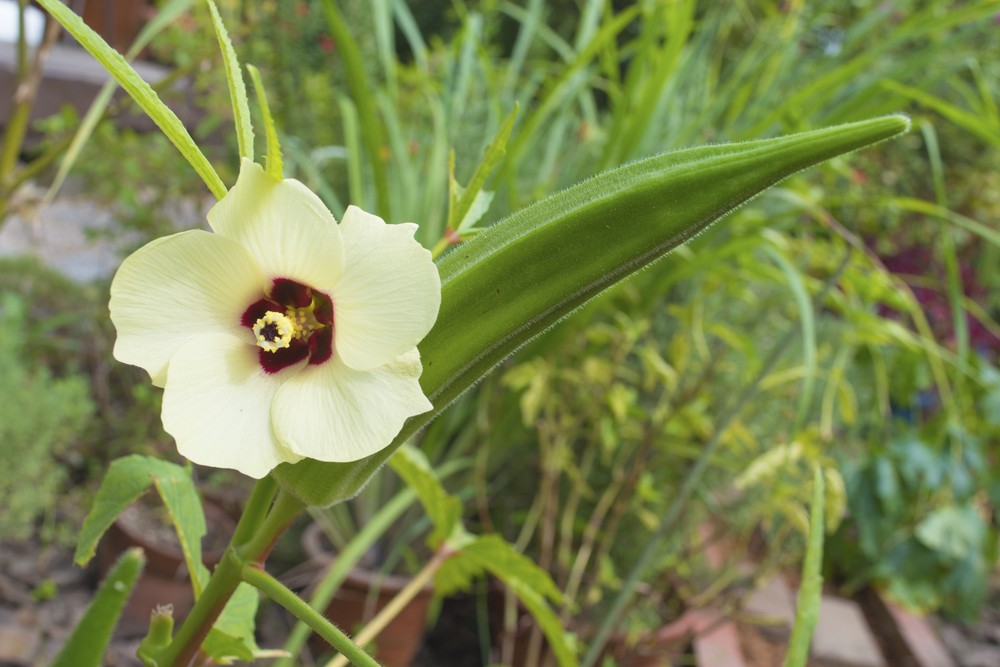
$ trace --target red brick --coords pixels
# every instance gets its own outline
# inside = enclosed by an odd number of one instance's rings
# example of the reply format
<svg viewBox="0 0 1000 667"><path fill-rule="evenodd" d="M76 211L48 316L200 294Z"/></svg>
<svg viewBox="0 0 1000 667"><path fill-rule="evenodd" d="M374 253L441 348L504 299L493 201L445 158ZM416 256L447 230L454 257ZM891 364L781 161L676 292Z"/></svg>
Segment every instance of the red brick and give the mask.
<svg viewBox="0 0 1000 667"><path fill-rule="evenodd" d="M698 610L687 612L692 616L695 629L695 634L693 642L698 667L746 667L741 650L736 624L723 618L720 613L710 610Z"/></svg>
<svg viewBox="0 0 1000 667"><path fill-rule="evenodd" d="M897 626L900 633L920 667L958 667L933 629L925 618L913 615L895 604L885 603Z"/></svg>

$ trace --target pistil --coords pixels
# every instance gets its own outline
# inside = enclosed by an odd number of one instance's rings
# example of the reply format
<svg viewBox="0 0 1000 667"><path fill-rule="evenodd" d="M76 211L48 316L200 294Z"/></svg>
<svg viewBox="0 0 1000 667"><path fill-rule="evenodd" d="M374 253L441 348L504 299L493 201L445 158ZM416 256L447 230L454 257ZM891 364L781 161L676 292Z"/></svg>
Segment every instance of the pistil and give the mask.
<svg viewBox="0 0 1000 667"><path fill-rule="evenodd" d="M264 350L272 353L284 348L288 348L293 337L297 337L301 335L292 319L285 315L274 311L267 311L264 316L258 319L252 329L257 341L257 345Z"/></svg>

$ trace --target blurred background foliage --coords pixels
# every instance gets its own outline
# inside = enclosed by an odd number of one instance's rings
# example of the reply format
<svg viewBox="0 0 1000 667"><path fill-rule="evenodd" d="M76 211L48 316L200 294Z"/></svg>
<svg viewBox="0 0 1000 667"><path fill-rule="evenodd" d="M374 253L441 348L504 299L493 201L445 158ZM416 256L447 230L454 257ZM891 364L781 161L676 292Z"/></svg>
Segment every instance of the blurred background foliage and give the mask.
<svg viewBox="0 0 1000 667"><path fill-rule="evenodd" d="M709 142L740 141L901 111L910 112L916 129L907 137L824 165L784 182L653 267L595 301L518 354L426 430L420 444L450 491L465 501L466 521L480 532L498 531L549 570L574 604L562 617L594 622L691 479L692 492L627 618L633 634L660 625L691 605L739 590L740 572L697 573L705 525L717 526L762 563L754 578L801 559L814 464L822 466L827 483L827 574L849 589L875 583L911 606L974 616L996 565L1000 378L997 368L1000 301L1000 62L995 57L997 0L642 1L540 0L464 2L221 0L221 8L242 61L260 66L286 150L286 172L316 190L338 216L352 202L394 221L417 221L421 242L433 248L447 235L449 188L466 184L516 103L520 109L505 155L489 179L469 235L512 211L610 166L666 150ZM6 363L49 366L34 383L90 381L90 396L64 395L75 436L55 439L79 454L56 459L80 479L123 451L172 451L156 420L158 395L109 357L113 334L103 314L106 287L72 285L35 267L10 272L34 277L51 295L25 298L25 327L50 327ZM170 201L198 191L193 175L159 135L137 133L102 124L73 170L84 189L116 205L128 248L173 227ZM204 113L195 131L229 183L237 170L227 95L206 9L199 3L155 40L147 56L175 67ZM323 518L341 544L400 489L400 481L384 472L357 500ZM379 546L387 568L406 572L419 567L427 525L408 513ZM76 129L72 113L45 125L51 142ZM703 467L697 461L712 437L720 444Z"/></svg>

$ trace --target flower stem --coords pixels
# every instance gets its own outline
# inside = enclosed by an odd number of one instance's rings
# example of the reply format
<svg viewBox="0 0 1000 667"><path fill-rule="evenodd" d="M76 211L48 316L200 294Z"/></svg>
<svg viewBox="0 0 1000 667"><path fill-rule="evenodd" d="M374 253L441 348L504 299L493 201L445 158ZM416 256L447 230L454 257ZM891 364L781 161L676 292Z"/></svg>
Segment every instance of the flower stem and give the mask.
<svg viewBox="0 0 1000 667"><path fill-rule="evenodd" d="M226 552L191 611L185 619L173 640L158 659L156 663L167 667L187 667L193 659L205 637L240 582L240 570L243 564L235 550L231 546Z"/></svg>
<svg viewBox="0 0 1000 667"><path fill-rule="evenodd" d="M278 493L268 513L267 509L275 489L275 481L265 478L257 483L234 533L226 552L191 611L185 619L174 639L164 651L157 662L164 667L188 667L212 626L241 581L241 569L249 563L262 564L277 540L297 514L304 508L304 504L293 496L284 492Z"/></svg>
<svg viewBox="0 0 1000 667"><path fill-rule="evenodd" d="M267 514L267 510L271 505L276 492L276 482L268 475L257 482L254 487L241 515L230 541L230 545L239 546L248 542L259 529Z"/></svg>
<svg viewBox="0 0 1000 667"><path fill-rule="evenodd" d="M427 585L431 580L436 572L453 552L445 548L437 550L434 556L418 573L355 637L354 642L363 646L376 638L385 628ZM349 657L342 653L327 663L326 667L346 667Z"/></svg>
<svg viewBox="0 0 1000 667"><path fill-rule="evenodd" d="M345 664L349 661L357 667L379 667L378 663L339 629L279 581L256 565L249 564L242 567L240 574L242 580L257 588L304 622L339 652Z"/></svg>
<svg viewBox="0 0 1000 667"><path fill-rule="evenodd" d="M269 513L246 542L242 544L233 543L237 550L243 562L262 564L274 546L277 540L285 531L293 519L305 508L305 504L294 496L282 490L278 492Z"/></svg>

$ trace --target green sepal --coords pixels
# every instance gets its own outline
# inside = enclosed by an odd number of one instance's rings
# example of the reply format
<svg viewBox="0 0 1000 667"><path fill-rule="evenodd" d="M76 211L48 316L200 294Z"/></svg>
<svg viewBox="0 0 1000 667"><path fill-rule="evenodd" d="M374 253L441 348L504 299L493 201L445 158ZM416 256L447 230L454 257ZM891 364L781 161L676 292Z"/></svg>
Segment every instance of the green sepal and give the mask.
<svg viewBox="0 0 1000 667"><path fill-rule="evenodd" d="M125 552L116 563L99 588L87 610L53 662L50 667L99 667L121 613L145 565L145 558L141 549L133 548Z"/></svg>
<svg viewBox="0 0 1000 667"><path fill-rule="evenodd" d="M323 463L312 460L278 466L272 474L280 486L310 505L326 506L352 497L387 459L406 440L511 353L604 290L655 261L774 184L807 167L903 133L911 126L908 118L899 114L776 138L679 150L639 161L605 172L515 213L444 256L439 263L443 298L435 326L419 346L424 367L420 382L435 409L409 420L393 443L382 451L353 463Z"/></svg>

